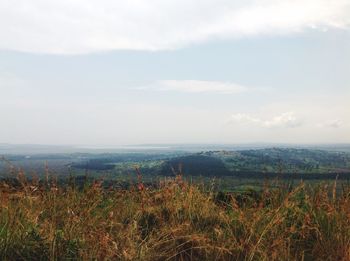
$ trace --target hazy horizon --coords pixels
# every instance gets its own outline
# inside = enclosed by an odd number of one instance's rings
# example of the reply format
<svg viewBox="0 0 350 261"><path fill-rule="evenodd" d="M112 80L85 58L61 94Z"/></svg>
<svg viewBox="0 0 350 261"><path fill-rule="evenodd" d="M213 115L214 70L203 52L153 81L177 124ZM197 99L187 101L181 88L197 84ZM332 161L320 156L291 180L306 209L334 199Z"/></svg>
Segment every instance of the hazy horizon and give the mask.
<svg viewBox="0 0 350 261"><path fill-rule="evenodd" d="M145 1L58 1L22 1L4 1L0 3L0 143L88 146L115 146L149 144L237 144L260 143L293 144L350 144L350 2L341 0L226 1Z"/></svg>
<svg viewBox="0 0 350 261"><path fill-rule="evenodd" d="M142 149L153 148L160 148L158 149L167 148L171 149L176 148L196 147L209 148L228 148L241 147L254 148L252 147L270 148L274 147L281 148L302 148L325 147L335 147L339 148L344 147L350 147L350 143L283 143L261 142L248 142L246 143L152 143L130 144L108 144L104 145L90 144L50 144L10 143L0 143L0 149L13 148L19 148L23 147L28 148L63 148L86 149L119 149L138 148Z"/></svg>

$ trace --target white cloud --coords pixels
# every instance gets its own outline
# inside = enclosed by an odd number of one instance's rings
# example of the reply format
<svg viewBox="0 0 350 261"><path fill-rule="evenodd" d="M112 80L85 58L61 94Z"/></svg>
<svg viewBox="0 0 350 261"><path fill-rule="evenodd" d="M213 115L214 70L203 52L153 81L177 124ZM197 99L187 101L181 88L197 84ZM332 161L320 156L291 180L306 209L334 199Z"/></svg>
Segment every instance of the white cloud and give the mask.
<svg viewBox="0 0 350 261"><path fill-rule="evenodd" d="M239 113L231 115L231 118L229 119L229 123L248 124L253 124L261 127L268 128L292 128L301 126L303 124L302 120L298 119L295 115L294 112L285 112L273 117L268 119L264 119L246 114Z"/></svg>
<svg viewBox="0 0 350 261"><path fill-rule="evenodd" d="M219 38L228 39L259 35L284 34L299 32L309 29L316 29L324 31L330 28L349 28L350 20L350 1L346 0L248 0L244 1L222 0L131 0L127 1L115 0L103 0L99 1L87 0L1 0L0 5L0 49L4 49L40 53L71 54L96 52L121 49L140 50L161 50L174 49L189 45Z"/></svg>
<svg viewBox="0 0 350 261"><path fill-rule="evenodd" d="M237 84L230 82L212 81L190 80L163 80L153 83L155 84L136 88L142 90L168 91L180 92L189 93L209 93L234 94L245 92L249 90L250 88Z"/></svg>
<svg viewBox="0 0 350 261"><path fill-rule="evenodd" d="M331 120L319 125L320 127L333 128L340 128L343 124L343 122L341 120L337 119L333 120Z"/></svg>

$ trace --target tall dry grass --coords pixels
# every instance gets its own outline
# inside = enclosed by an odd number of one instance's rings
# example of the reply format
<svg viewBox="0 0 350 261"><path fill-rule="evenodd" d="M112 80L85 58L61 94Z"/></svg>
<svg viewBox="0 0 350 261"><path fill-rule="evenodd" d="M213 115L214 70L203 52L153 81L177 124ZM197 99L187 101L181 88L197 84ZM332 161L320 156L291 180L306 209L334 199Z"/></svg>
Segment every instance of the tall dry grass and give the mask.
<svg viewBox="0 0 350 261"><path fill-rule="evenodd" d="M100 180L79 188L73 182L61 187L52 179L41 181L34 179L29 182L21 171L16 183L2 182L0 186L0 260L190 260L350 260L350 186L344 186L341 193L335 193L332 185L324 184L312 189L302 184L294 188L286 187L276 188L266 185L262 192L232 193L220 193L202 190L200 186L188 184L178 176L174 179L161 182L157 188L148 188L142 184L141 175L138 184L127 190L103 188Z"/></svg>

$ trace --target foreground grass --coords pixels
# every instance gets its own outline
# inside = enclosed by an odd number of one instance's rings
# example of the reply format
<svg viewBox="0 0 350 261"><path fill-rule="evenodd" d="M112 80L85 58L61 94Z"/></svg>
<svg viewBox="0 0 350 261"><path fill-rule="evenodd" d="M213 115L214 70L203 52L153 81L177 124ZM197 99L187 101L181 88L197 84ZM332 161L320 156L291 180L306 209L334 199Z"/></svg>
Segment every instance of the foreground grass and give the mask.
<svg viewBox="0 0 350 261"><path fill-rule="evenodd" d="M336 196L334 185L327 184L311 189L302 184L292 189L287 187L274 188L267 185L260 193L225 194L205 191L198 186L186 184L180 177L162 183L156 188L146 188L141 182L134 187L127 190L102 188L101 183L96 182L78 189L73 184L59 187L53 182L26 181L21 174L18 179L20 184L16 186L3 182L0 186L0 260L89 260L93 259L102 260L350 260L350 186L344 186L342 192Z"/></svg>

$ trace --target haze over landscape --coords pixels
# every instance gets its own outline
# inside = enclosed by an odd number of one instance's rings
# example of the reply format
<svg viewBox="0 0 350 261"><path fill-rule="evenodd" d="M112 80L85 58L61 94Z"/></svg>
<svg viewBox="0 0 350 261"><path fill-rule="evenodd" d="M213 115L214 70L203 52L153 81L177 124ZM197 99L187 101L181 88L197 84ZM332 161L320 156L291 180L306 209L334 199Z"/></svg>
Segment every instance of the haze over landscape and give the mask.
<svg viewBox="0 0 350 261"><path fill-rule="evenodd" d="M251 143L255 142L290 143L350 143L350 86L350 2L341 0L333 1L225 1L117 1L61 1L2 1L0 5L0 143L102 146L113 146L129 144L196 143Z"/></svg>
<svg viewBox="0 0 350 261"><path fill-rule="evenodd" d="M350 261L350 0L57 0L0 0L0 260L60 260L193 261L327 260Z"/></svg>

